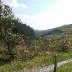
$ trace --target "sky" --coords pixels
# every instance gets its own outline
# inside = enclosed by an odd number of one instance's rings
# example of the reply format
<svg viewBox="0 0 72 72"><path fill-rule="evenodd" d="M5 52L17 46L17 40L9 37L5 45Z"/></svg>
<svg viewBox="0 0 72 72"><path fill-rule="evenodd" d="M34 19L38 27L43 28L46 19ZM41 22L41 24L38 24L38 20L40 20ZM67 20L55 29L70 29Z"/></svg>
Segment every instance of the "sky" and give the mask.
<svg viewBox="0 0 72 72"><path fill-rule="evenodd" d="M9 7L13 7L13 12L17 18L18 17L23 23L25 23L33 28L38 30L42 30L49 29L61 26L67 24L72 24L72 0L2 0L3 2L9 5L11 6Z"/></svg>

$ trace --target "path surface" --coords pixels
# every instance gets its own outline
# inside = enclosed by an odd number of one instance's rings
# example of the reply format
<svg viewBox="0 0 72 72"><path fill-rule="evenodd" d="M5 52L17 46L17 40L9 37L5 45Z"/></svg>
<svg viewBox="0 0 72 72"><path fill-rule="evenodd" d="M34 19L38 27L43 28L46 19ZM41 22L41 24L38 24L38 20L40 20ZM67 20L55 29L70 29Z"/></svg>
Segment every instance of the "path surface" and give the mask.
<svg viewBox="0 0 72 72"><path fill-rule="evenodd" d="M34 68L30 70L23 69L23 70L19 72L48 72L54 69L54 64L51 65L47 66L46 66L42 68ZM57 67L61 66L62 65L63 65L72 61L72 59L67 59L69 60L62 61L58 63L57 62Z"/></svg>

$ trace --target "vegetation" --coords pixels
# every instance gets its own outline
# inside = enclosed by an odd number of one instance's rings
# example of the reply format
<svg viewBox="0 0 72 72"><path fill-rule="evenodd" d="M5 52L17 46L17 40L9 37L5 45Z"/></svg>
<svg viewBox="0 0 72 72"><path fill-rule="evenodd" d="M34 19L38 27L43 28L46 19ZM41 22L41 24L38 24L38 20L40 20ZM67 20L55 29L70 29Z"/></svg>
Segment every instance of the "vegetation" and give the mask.
<svg viewBox="0 0 72 72"><path fill-rule="evenodd" d="M27 25L22 23L22 22L15 20L15 23L13 29L12 28L13 33L16 33L17 35L17 33L21 35L22 35L22 36L24 40L25 44L30 44L31 40L35 38L35 33L33 29L29 26L27 26Z"/></svg>
<svg viewBox="0 0 72 72"><path fill-rule="evenodd" d="M57 61L61 61L72 57L72 35L71 31L72 33L71 25L69 26L64 26L57 28L51 30L41 31L41 33L38 37L36 37L36 33L30 26L26 26L28 25L22 23L19 19L15 18L14 14L12 13L12 9L7 5L3 5L5 6L3 10L1 6L0 9L0 71L3 72L12 72L17 71L23 68L31 68L35 67L44 66L54 63L54 55L57 54ZM40 32L36 32L39 34Z"/></svg>
<svg viewBox="0 0 72 72"><path fill-rule="evenodd" d="M72 70L72 62L68 63L64 65L57 68L57 72L71 72ZM51 72L53 72L52 70Z"/></svg>
<svg viewBox="0 0 72 72"><path fill-rule="evenodd" d="M47 66L51 64L53 64L54 60L54 58L53 54L49 54L45 55L41 54L43 55L39 55L30 60L25 61L17 60L13 60L10 62L5 63L7 62L4 63L4 61L0 61L0 71L7 72L14 72L14 71L18 72L24 68L29 69L36 67L40 67ZM57 61L65 60L71 57L72 55L72 53L71 52L67 53L61 52L63 53L59 53L59 56L57 58L58 60Z"/></svg>
<svg viewBox="0 0 72 72"><path fill-rule="evenodd" d="M71 66L72 68L72 62L67 64L66 64L63 66L62 66L57 69L57 72L71 72L72 70Z"/></svg>
<svg viewBox="0 0 72 72"><path fill-rule="evenodd" d="M4 8L1 7L0 11L1 9L1 13L0 16L1 14L0 19L0 46L1 44L0 50L0 54L1 54L0 58L6 60L11 60L15 57L17 57L17 52L16 54L17 50L16 49L17 45L22 44L20 45L25 44L30 44L28 43L32 40L30 39L33 39L34 35L34 33L33 29L25 24L21 23L20 20L15 18L10 7L8 5L4 5Z"/></svg>

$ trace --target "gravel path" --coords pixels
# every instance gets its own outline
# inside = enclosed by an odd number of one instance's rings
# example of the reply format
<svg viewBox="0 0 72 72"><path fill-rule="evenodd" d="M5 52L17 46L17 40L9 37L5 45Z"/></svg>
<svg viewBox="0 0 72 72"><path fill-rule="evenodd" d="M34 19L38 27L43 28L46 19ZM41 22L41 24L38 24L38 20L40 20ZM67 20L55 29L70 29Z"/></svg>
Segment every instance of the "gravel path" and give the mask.
<svg viewBox="0 0 72 72"><path fill-rule="evenodd" d="M19 72L48 72L54 69L54 64L51 65L47 66L46 66L42 68L34 68L30 70L24 69L21 71ZM71 62L72 60L72 59L67 59L69 60L62 61L57 63L57 67L58 67L67 63Z"/></svg>

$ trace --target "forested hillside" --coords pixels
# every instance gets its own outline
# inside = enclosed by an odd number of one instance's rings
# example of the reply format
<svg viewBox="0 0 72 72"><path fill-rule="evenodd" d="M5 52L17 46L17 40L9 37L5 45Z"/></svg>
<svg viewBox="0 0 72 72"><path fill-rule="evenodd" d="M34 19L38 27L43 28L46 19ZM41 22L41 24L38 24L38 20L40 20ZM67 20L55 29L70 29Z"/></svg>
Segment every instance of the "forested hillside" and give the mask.
<svg viewBox="0 0 72 72"><path fill-rule="evenodd" d="M64 25L56 28L45 30L35 30L36 36L40 37L40 36L53 35L57 34L57 35L67 32L69 32L69 34L72 30L72 24L67 24L69 25Z"/></svg>

